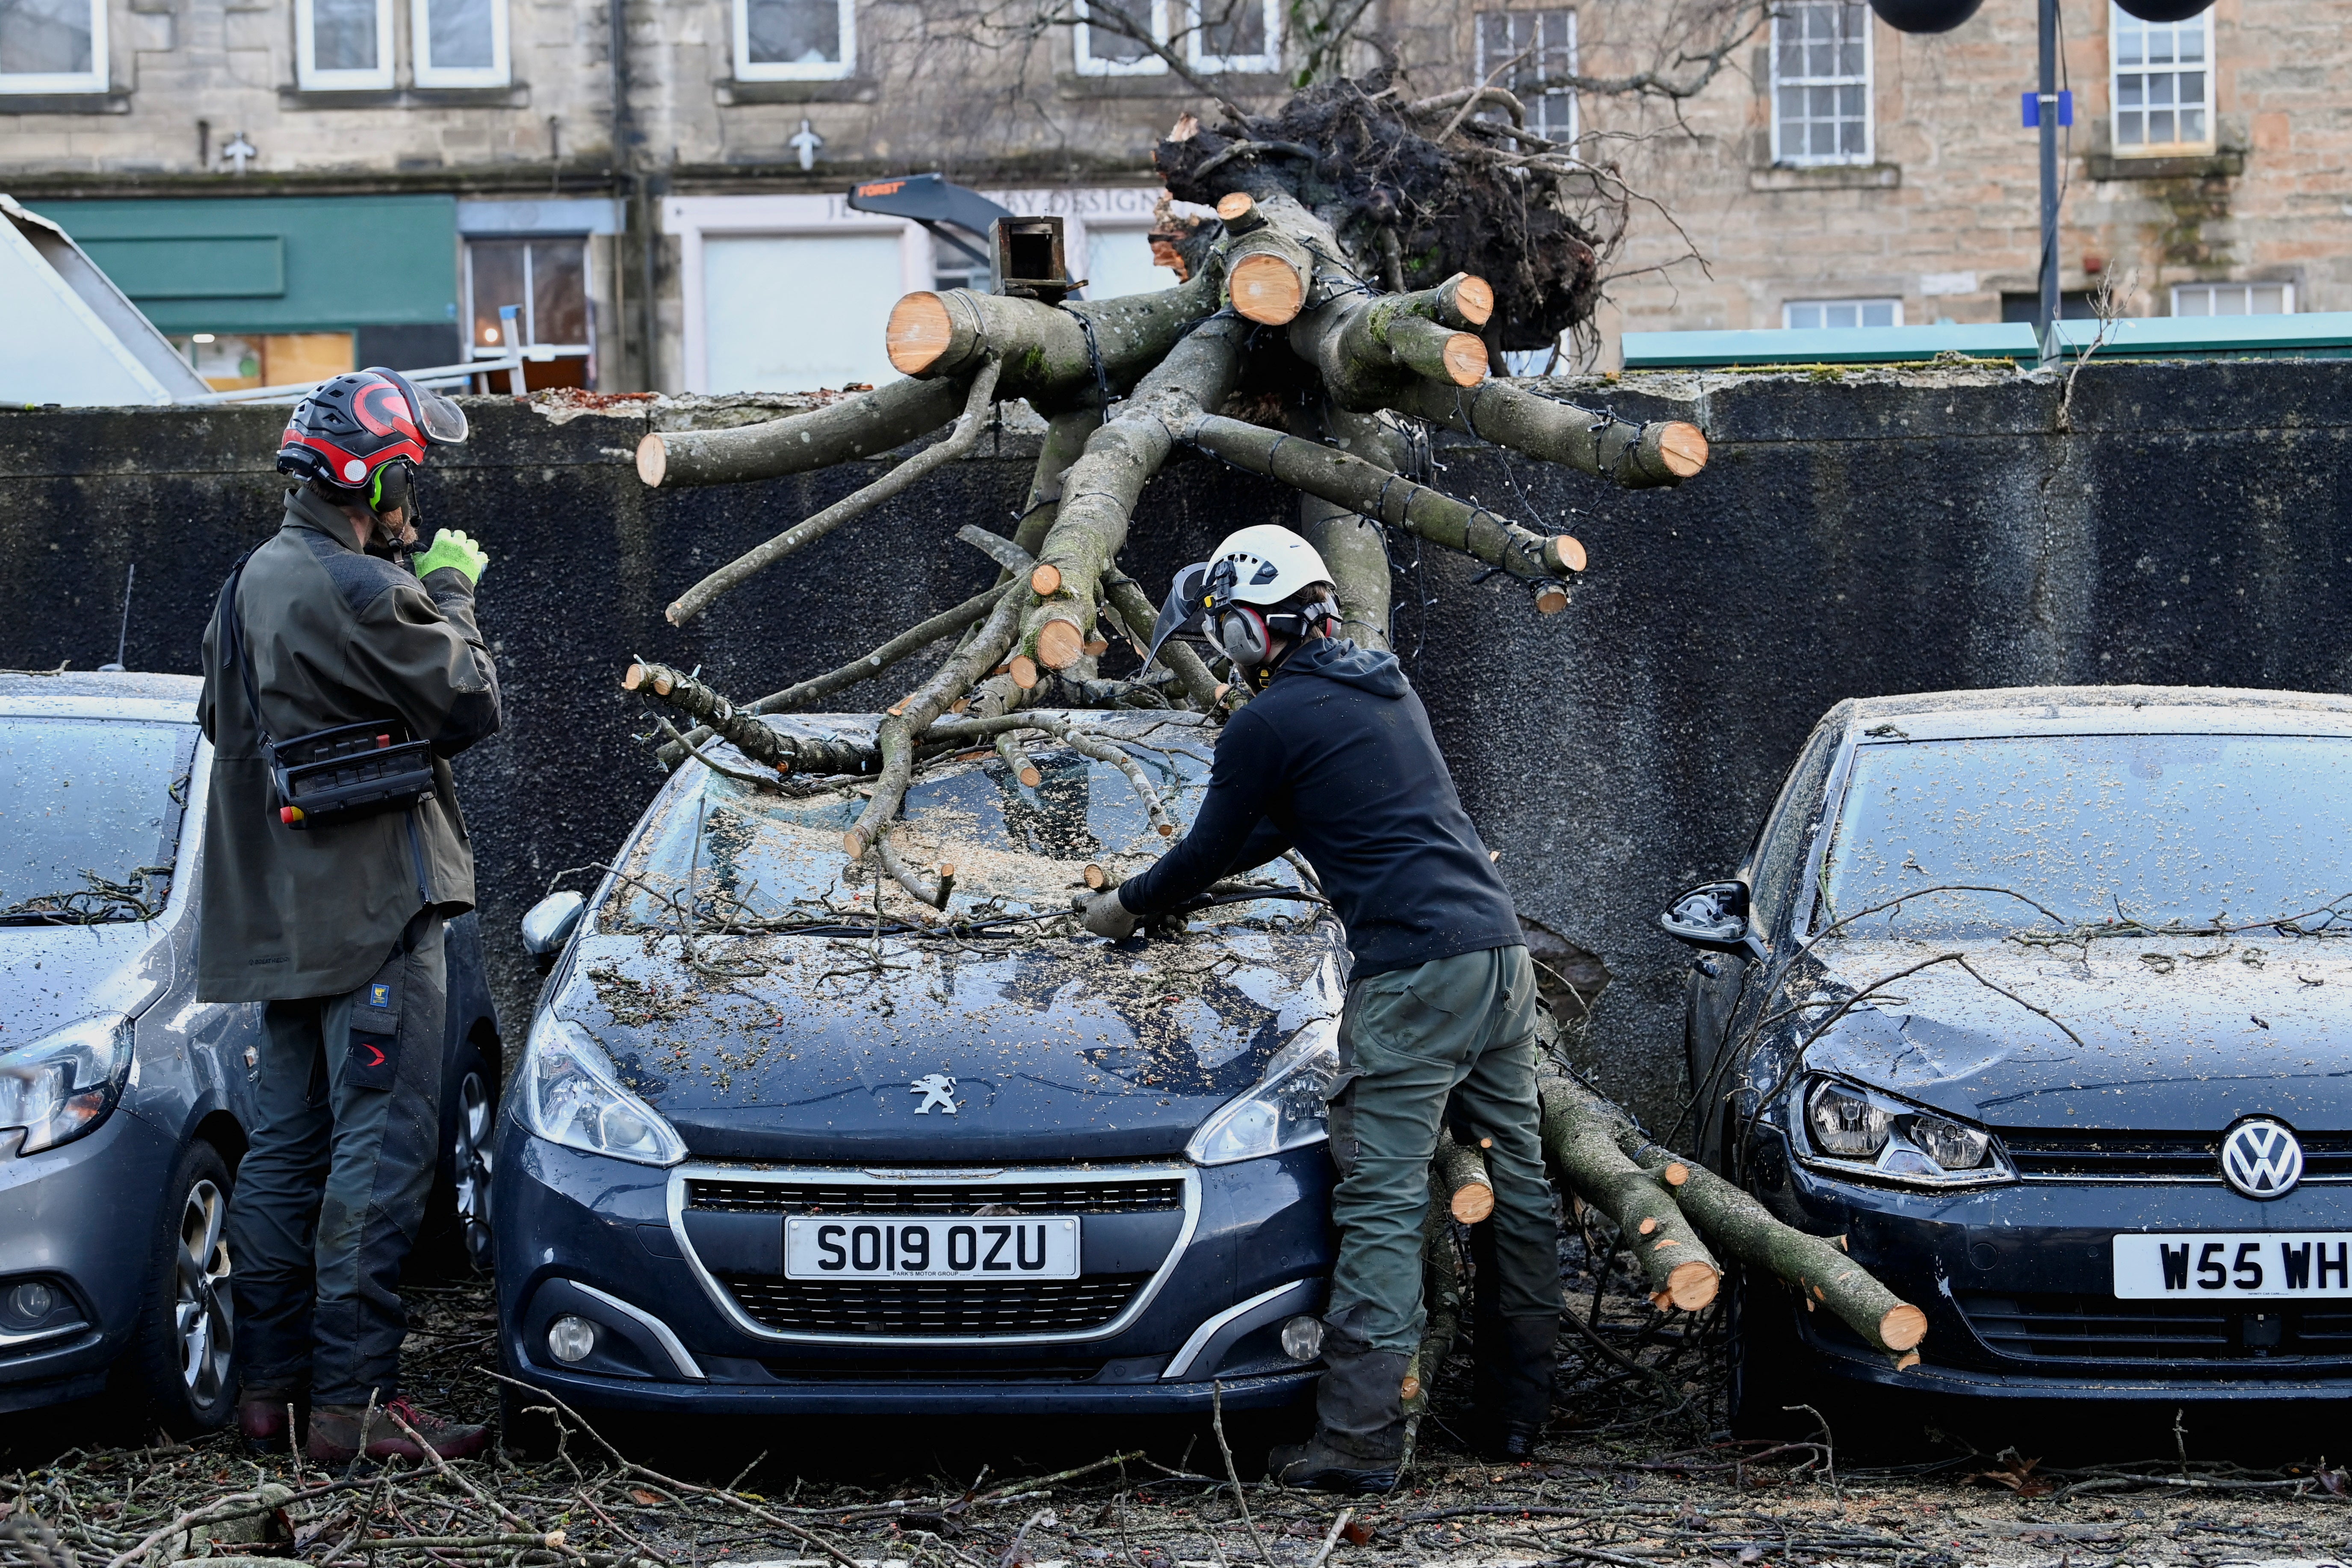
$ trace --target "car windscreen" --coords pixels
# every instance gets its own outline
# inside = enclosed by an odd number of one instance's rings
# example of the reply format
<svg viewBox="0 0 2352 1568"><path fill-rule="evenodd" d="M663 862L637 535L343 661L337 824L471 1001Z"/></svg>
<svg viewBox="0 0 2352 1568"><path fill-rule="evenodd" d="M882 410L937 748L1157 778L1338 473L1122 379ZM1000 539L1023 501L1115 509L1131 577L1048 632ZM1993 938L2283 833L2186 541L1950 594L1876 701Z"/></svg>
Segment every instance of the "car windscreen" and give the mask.
<svg viewBox="0 0 2352 1568"><path fill-rule="evenodd" d="M668 796L618 866L619 876L597 922L604 931L676 930L690 902L698 928L771 929L871 921L878 906L888 918L927 921L931 917L883 868L878 854L850 861L843 839L866 807L872 784L847 777L793 796L696 767L699 779ZM1120 767L1039 740L1025 749L1039 782L1024 784L1013 766L992 752L932 764L920 771L889 837L900 862L922 879L952 869L951 913L961 921L1065 912L1090 862L1116 879L1139 872L1171 842L1156 830L1133 784ZM1192 821L1210 770L1207 739L1188 726L1168 725L1141 739L1112 742L1133 761L1181 829Z"/></svg>
<svg viewBox="0 0 2352 1568"><path fill-rule="evenodd" d="M1939 741L1863 745L1856 752L1822 872L1816 929L1912 894L1924 894L1854 923L1856 933L1945 939L2089 926L2237 927L2293 920L2305 931L2352 925L2352 741L2332 737L2190 734L2122 734ZM1998 890L1924 892L1960 885Z"/></svg>
<svg viewBox="0 0 2352 1568"><path fill-rule="evenodd" d="M160 911L168 891L196 733L194 724L38 716L0 716L0 923L82 923L149 919Z"/></svg>

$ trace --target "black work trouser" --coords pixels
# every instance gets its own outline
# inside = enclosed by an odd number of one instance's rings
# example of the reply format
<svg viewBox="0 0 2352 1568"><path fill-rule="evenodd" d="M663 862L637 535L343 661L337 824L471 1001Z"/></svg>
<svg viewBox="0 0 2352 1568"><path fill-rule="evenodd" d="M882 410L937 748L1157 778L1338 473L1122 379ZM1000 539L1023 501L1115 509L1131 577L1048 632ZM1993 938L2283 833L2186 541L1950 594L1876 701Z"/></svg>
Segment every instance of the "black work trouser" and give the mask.
<svg viewBox="0 0 2352 1568"><path fill-rule="evenodd" d="M398 1289L401 1269L421 1227L436 1168L440 1131L446 998L444 921L429 910L418 916L379 973L352 994L268 1004L257 1075L257 1119L237 1175L228 1222L237 1326L247 1395L288 1396L308 1381L316 1405L357 1406L394 1398L405 1318Z"/></svg>

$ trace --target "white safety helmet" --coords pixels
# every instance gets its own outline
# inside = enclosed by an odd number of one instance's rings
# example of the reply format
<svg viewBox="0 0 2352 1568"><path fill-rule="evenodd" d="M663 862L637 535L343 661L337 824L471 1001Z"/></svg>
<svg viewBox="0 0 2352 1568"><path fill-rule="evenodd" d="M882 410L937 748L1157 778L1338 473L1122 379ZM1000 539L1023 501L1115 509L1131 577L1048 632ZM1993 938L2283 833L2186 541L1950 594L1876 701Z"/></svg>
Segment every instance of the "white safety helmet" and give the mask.
<svg viewBox="0 0 2352 1568"><path fill-rule="evenodd" d="M1209 560L1181 570L1155 626L1150 653L1154 658L1167 639L1179 632L1205 629L1253 689L1260 687L1272 672L1265 665L1277 637L1297 641L1338 633L1339 608L1333 595L1286 610L1272 611L1317 584L1329 585L1333 579L1318 552L1300 535L1278 525L1262 524L1242 529L1223 541Z"/></svg>

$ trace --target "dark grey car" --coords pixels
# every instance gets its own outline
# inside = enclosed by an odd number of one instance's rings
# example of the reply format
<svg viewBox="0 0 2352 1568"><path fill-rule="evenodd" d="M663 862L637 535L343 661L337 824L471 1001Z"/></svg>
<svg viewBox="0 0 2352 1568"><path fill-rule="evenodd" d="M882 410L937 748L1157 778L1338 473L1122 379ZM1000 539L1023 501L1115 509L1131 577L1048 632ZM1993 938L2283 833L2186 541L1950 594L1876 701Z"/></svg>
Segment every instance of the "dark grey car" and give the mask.
<svg viewBox="0 0 2352 1568"><path fill-rule="evenodd" d="M2330 695L2166 688L2066 688L1937 693L1842 702L1820 721L1737 877L1685 892L1665 915L1667 931L1698 947L1685 1016L1696 1105L1678 1134L1793 1226L1843 1237L1852 1256L1929 1318L1918 1356L1899 1363L1766 1279L1748 1276L1733 1298L1735 1420L1761 1427L1842 1383L1991 1399L2341 1401L2352 1393L2352 700Z"/></svg>
<svg viewBox="0 0 2352 1568"><path fill-rule="evenodd" d="M194 721L198 679L153 674L0 674L0 1411L19 1411L113 1391L145 1403L166 1427L184 1433L219 1424L234 1406L235 1335L225 1211L251 1123L250 1081L263 1007L195 1001L196 901L210 751ZM488 1136L500 1057L473 916L452 922L443 1163L427 1254L485 1256Z"/></svg>

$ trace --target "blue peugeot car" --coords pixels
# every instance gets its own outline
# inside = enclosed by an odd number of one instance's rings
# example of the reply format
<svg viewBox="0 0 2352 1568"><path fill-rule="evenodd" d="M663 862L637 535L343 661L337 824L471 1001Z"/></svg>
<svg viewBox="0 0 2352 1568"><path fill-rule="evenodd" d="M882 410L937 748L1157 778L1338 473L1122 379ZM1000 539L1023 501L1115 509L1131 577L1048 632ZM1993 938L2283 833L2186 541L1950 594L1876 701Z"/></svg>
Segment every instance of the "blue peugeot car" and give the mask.
<svg viewBox="0 0 2352 1568"><path fill-rule="evenodd" d="M526 944L556 955L501 1117L493 1197L501 1359L509 1374L587 1411L1168 1414L1287 1405L1313 1381L1331 1249L1323 1093L1334 1078L1345 956L1339 926L1302 873L1281 860L1153 934L1107 944L1068 919L1072 889L1139 870L1166 841L1123 768L1039 739L1024 750L971 752L925 766L888 840L903 879L844 855L843 836L866 805L856 777L779 782L729 749L682 766L659 793L592 894L555 893L525 919ZM1191 713L1073 714L1124 753L1178 822L1188 821L1208 776L1211 732ZM872 744L871 719L770 719L786 732Z"/></svg>

